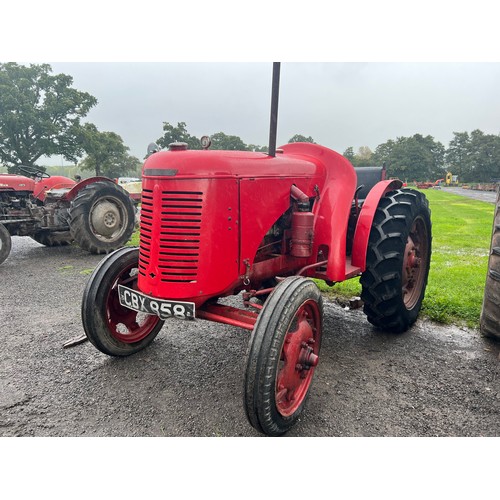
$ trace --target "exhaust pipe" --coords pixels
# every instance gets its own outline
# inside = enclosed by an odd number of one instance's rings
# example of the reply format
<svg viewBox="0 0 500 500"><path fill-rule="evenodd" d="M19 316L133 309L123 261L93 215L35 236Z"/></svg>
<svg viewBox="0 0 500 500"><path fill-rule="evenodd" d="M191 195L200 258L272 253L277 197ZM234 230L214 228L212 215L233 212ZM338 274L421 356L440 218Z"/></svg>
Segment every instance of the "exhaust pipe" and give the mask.
<svg viewBox="0 0 500 500"><path fill-rule="evenodd" d="M276 153L277 127L278 102L279 94L280 62L274 62L273 65L272 91L271 104L270 129L269 140L269 146L268 155L274 157L275 157Z"/></svg>

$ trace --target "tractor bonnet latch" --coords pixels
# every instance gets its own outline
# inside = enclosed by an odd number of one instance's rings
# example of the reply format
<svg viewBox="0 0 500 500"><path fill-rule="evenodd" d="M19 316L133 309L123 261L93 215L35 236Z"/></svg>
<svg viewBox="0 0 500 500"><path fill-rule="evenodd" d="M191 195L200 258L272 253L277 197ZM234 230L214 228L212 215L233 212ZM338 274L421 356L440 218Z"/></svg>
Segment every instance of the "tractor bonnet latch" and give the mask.
<svg viewBox="0 0 500 500"><path fill-rule="evenodd" d="M245 273L245 275L240 276L240 279L242 279L245 286L248 286L250 283L250 276L249 278L250 270L250 263L249 259L244 259L243 263L244 263L246 268Z"/></svg>

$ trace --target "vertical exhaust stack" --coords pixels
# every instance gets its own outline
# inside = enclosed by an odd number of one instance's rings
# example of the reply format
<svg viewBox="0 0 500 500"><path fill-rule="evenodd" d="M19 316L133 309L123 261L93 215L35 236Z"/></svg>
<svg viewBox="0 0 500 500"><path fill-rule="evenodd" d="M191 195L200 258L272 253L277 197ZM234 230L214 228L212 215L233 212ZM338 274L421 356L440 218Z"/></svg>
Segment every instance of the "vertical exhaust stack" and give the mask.
<svg viewBox="0 0 500 500"><path fill-rule="evenodd" d="M280 69L280 62L274 62L273 65L272 93L271 102L270 131L269 138L269 146L268 155L274 157L276 154L277 125L279 89Z"/></svg>

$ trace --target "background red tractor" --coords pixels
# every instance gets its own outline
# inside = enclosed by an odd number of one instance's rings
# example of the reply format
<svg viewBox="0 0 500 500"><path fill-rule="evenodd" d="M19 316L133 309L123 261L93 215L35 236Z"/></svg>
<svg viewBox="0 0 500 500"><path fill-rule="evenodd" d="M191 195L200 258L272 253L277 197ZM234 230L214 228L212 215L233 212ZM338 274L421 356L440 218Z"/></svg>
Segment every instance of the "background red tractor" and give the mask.
<svg viewBox="0 0 500 500"><path fill-rule="evenodd" d="M360 275L365 313L372 324L387 331L404 332L415 322L424 296L431 254L431 221L427 200L421 192L403 188L400 180L386 180L383 168L355 169L344 156L317 144L297 143L275 148L277 91L275 66L269 154L262 153L208 150L209 140L203 139L204 151L189 151L186 144L173 143L167 151L159 151L153 146L143 167L140 248L121 248L104 258L90 277L82 299L82 321L87 338L103 353L114 356L127 356L146 348L154 339L166 321L207 320L229 324L251 331L244 380L244 404L249 423L262 433L279 436L289 430L301 415L319 358L323 328L323 300L314 278L330 285ZM240 294L243 307L235 307L220 298Z"/></svg>
<svg viewBox="0 0 500 500"><path fill-rule="evenodd" d="M38 242L47 246L66 245L74 241L83 249L95 254L108 253L123 246L131 238L135 223L135 207L127 192L108 178L100 177L93 177L77 183L73 180L63 176L50 176L36 167L18 166L19 172L27 175L0 174L0 264L6 259L11 251L11 235L30 236Z"/></svg>

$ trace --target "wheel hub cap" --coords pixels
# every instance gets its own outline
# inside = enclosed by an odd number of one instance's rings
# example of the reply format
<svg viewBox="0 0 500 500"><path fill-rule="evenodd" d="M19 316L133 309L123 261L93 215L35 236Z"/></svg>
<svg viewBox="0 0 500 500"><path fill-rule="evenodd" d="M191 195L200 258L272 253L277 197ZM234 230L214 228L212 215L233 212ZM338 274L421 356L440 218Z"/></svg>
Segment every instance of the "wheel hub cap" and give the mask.
<svg viewBox="0 0 500 500"><path fill-rule="evenodd" d="M302 403L306 395L313 376L314 369L319 363L319 352L320 318L317 306L314 302L308 301L299 309L285 338L281 354L281 359L276 384L276 403L278 411L285 417L294 413Z"/></svg>
<svg viewBox="0 0 500 500"><path fill-rule="evenodd" d="M406 243L403 264L402 286L403 290L403 298L405 306L409 310L413 308L419 300L421 291L424 284L424 278L425 274L424 270L426 263L425 261L427 253L428 244L424 222L421 218L417 218L413 224Z"/></svg>
<svg viewBox="0 0 500 500"><path fill-rule="evenodd" d="M119 209L116 205L108 201L103 201L93 208L91 219L91 222L95 232L103 236L108 237L112 236L120 226L120 221L121 221Z"/></svg>

